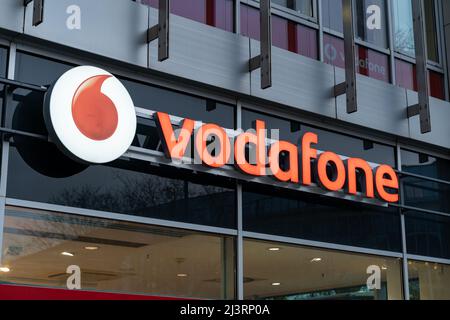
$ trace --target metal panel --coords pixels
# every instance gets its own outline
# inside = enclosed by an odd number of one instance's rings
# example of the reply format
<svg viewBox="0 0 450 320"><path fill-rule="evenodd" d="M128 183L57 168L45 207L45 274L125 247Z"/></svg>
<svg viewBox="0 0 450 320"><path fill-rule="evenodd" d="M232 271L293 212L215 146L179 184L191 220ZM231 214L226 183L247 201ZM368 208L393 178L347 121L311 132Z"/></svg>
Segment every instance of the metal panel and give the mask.
<svg viewBox="0 0 450 320"><path fill-rule="evenodd" d="M147 53L146 32L148 28L148 10L146 6L129 1L117 0L45 0L44 21L36 27L32 26L33 14L32 4L27 5L25 17L25 33L29 35L67 46L97 54L129 63L147 67ZM76 20L78 11L80 19L79 28Z"/></svg>
<svg viewBox="0 0 450 320"><path fill-rule="evenodd" d="M359 125L401 136L408 137L409 135L408 120L406 116L407 101L406 100L406 90L378 80L372 79L368 77L357 75L358 105L358 113L347 114L345 96L341 96L337 98L337 117L342 120ZM336 83L340 83L345 78L343 69L336 68Z"/></svg>
<svg viewBox="0 0 450 320"><path fill-rule="evenodd" d="M23 2L19 0L0 0L0 28L1 28L16 32L23 32L23 24L24 10Z"/></svg>
<svg viewBox="0 0 450 320"><path fill-rule="evenodd" d="M248 71L249 51L249 40L244 37L175 15L170 15L170 59L163 62L158 62L158 46L155 41L150 44L150 68L156 70L225 89L247 94L250 94L250 75ZM158 10L150 8L150 26L158 22Z"/></svg>
<svg viewBox="0 0 450 320"><path fill-rule="evenodd" d="M334 118L336 114L335 98L333 97L334 79L334 68L331 66L286 50L272 47L272 65L273 87L263 90L260 88L260 73L254 71L251 76L251 84L252 88L251 92L253 96L273 101L277 103L288 105L295 108ZM251 56L259 55L259 42L251 39Z"/></svg>
<svg viewBox="0 0 450 320"><path fill-rule="evenodd" d="M431 121L433 124L433 129L431 132L421 135L419 117L414 117L409 119L410 133L410 138L429 143L431 144L447 148L450 148L450 127L449 123L450 119L450 103L448 102L430 97L430 107ZM418 96L417 92L409 91L408 89L407 96L409 106L418 103Z"/></svg>

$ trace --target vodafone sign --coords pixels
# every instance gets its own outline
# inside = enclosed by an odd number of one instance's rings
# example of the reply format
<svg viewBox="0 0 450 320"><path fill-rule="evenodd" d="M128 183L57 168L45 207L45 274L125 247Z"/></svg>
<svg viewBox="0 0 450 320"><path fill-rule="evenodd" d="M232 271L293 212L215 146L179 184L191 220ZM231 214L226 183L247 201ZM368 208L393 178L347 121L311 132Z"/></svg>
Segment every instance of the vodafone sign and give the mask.
<svg viewBox="0 0 450 320"><path fill-rule="evenodd" d="M95 67L83 66L74 68L62 75L50 89L45 98L44 109L44 117L50 136L54 141L67 155L76 160L84 162L97 164L111 162L124 154L131 144L135 136L137 121L133 102L126 88L112 74Z"/></svg>
<svg viewBox="0 0 450 320"><path fill-rule="evenodd" d="M304 134L299 145L280 140L268 140L264 121L256 121L256 130L244 132L225 129L215 124L205 124L188 118L175 120L168 114L161 112L154 112L151 116L155 121L166 157L170 160L171 165L178 165L179 161L201 165L219 170L223 167L232 165L247 177L272 177L271 181L275 181L288 185L306 187L305 191L316 193L312 188L318 188L331 196L336 193L369 199L377 199L385 204L399 201L399 183L395 170L387 165L373 165L362 159L342 157L331 151L322 152L313 147L319 143L317 134L310 132ZM119 80L109 73L101 69L93 67L78 67L69 71L59 78L46 95L44 111L46 124L51 137L60 148L73 159L87 163L99 164L114 161L125 153L131 145L136 133L136 112L131 97ZM253 147L255 159L249 160L249 146ZM192 144L195 151L195 155L187 155ZM286 160L281 164L281 157Z"/></svg>

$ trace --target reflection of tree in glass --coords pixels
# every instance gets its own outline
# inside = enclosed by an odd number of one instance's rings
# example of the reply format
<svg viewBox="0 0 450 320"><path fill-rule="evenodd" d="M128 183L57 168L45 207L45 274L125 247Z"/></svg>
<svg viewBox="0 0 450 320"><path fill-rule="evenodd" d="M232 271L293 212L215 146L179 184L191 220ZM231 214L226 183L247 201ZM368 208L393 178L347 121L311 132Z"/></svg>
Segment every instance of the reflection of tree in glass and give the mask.
<svg viewBox="0 0 450 320"><path fill-rule="evenodd" d="M135 178L124 176L116 173L114 178L116 187L114 189L107 186L103 187L96 187L88 185L63 190L60 194L52 198L50 202L68 206L87 208L98 210L116 212L143 213L148 210L159 206L172 204L182 200L198 198L211 196L215 194L221 194L228 190L214 186L193 184L187 181L171 179L155 176L150 176L142 178Z"/></svg>
<svg viewBox="0 0 450 320"><path fill-rule="evenodd" d="M395 36L395 42L396 48L397 50L405 53L414 54L415 48L415 46L413 34L413 30L410 28L408 29L403 29L396 31Z"/></svg>

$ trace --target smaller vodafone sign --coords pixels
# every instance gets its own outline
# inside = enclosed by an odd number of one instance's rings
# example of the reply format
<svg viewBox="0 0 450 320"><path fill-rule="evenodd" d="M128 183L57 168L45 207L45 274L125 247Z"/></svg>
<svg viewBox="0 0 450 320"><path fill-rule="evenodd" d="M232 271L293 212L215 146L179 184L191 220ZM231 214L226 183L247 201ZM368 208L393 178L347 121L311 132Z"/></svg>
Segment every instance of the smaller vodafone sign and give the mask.
<svg viewBox="0 0 450 320"><path fill-rule="evenodd" d="M137 121L134 105L128 92L118 79L108 72L99 68L88 66L81 66L70 70L61 76L46 94L44 106L44 117L50 136L59 147L70 157L79 161L98 164L110 162L117 159L125 153L131 144L135 136Z"/></svg>

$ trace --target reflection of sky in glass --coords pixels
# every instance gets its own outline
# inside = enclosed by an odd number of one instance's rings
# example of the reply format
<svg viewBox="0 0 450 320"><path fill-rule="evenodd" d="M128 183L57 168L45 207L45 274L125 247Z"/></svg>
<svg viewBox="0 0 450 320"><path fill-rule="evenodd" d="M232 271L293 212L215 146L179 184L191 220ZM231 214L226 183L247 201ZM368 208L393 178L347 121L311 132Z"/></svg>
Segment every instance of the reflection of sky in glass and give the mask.
<svg viewBox="0 0 450 320"><path fill-rule="evenodd" d="M395 0L394 5L395 46L397 50L410 55L414 55L415 46L414 43L413 27L412 8L410 0Z"/></svg>

